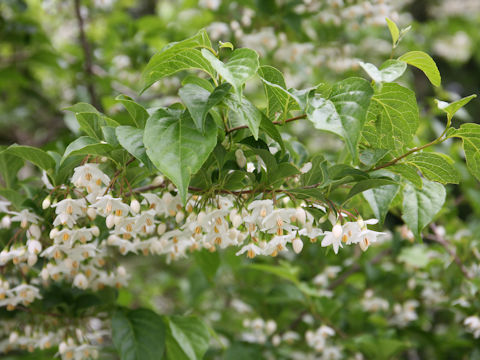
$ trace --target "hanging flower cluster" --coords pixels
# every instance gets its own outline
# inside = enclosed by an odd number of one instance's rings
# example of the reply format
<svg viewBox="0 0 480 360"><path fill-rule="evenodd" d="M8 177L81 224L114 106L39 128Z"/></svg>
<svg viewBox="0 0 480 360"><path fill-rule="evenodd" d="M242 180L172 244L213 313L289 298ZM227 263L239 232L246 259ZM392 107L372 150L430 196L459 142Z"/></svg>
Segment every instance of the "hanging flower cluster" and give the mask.
<svg viewBox="0 0 480 360"><path fill-rule="evenodd" d="M9 203L4 201L0 204L3 212L2 227L10 228L19 222L18 229L6 248L0 254L0 267L12 266L21 274L0 279L0 305L12 310L20 308L27 310L29 305L37 299L42 298L41 289L47 287L52 282L66 282L81 290L89 289L96 291L109 287L121 288L127 285L129 275L124 267L111 261L115 254L166 255L167 262L185 257L189 252L205 249L211 252L231 246L239 247L237 255L246 254L250 259L258 255L275 256L287 252L290 245L296 254L301 252L305 241L316 242L321 239L321 246L332 246L336 254L343 245L358 244L364 250L382 234L368 229L366 224L375 224L377 220L363 220L345 221L348 215L341 213L337 217L331 212L318 222L305 207L287 207L286 202L275 203L273 199L256 199L241 208L233 195L218 195L209 199L192 194L184 207L174 188L156 180L155 190L140 193L139 200L133 196L135 191L130 192L128 201L121 197L114 197L113 182L100 168L99 164L87 163L74 169L70 187L65 186L57 187L61 190L70 189L60 201L57 197L52 203L51 195L44 199L41 207L46 211L51 208L54 216L52 221L42 218L27 208L18 212L9 210ZM86 337L77 336L75 341L60 334L54 336L50 332L25 330L21 336L12 335L4 351L16 346L38 346L60 339L59 353L66 359L81 359L93 356L89 341L82 342ZM326 231L318 226L328 218L334 227ZM37 341L23 341L30 333Z"/></svg>

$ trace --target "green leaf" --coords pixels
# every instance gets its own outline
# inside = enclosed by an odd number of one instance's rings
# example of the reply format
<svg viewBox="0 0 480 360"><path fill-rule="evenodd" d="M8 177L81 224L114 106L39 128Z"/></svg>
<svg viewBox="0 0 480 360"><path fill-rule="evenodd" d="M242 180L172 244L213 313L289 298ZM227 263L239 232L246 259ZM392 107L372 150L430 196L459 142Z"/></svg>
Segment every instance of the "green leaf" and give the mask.
<svg viewBox="0 0 480 360"><path fill-rule="evenodd" d="M312 166L311 170L304 174L302 174L300 178L303 186L309 186L322 183L325 177L324 171L325 173L324 165L325 167L327 162L322 155L317 155L310 160Z"/></svg>
<svg viewBox="0 0 480 360"><path fill-rule="evenodd" d="M29 146L19 145L14 144L3 150L0 154L13 155L23 159L30 162L40 168L47 171L54 168L56 164L54 159L47 153L41 149Z"/></svg>
<svg viewBox="0 0 480 360"><path fill-rule="evenodd" d="M415 187L420 188L422 187L422 179L418 172L417 167L406 164L400 163L401 164L398 163L394 165L387 168L387 170L402 176L405 179L411 182Z"/></svg>
<svg viewBox="0 0 480 360"><path fill-rule="evenodd" d="M480 181L480 125L478 124L468 123L463 125L449 136L452 137L458 137L462 138L463 142L463 149L464 149L467 166L470 172Z"/></svg>
<svg viewBox="0 0 480 360"><path fill-rule="evenodd" d="M400 185L385 185L377 188L370 189L363 192L363 196L369 204L373 212L374 216L378 219L380 223L383 223L387 213L393 200L398 192Z"/></svg>
<svg viewBox="0 0 480 360"><path fill-rule="evenodd" d="M192 37L179 42L169 44L152 57L144 70L142 77L144 86L142 92L149 88L154 83L162 78L173 74L179 71L189 69L199 69L204 71L214 78L214 71L209 62L205 59L197 48L211 48L211 43L205 30L202 30Z"/></svg>
<svg viewBox="0 0 480 360"><path fill-rule="evenodd" d="M81 102L76 104L69 107L64 108L63 110L72 111L70 112L79 113L95 113L100 114L100 112L92 105L87 103Z"/></svg>
<svg viewBox="0 0 480 360"><path fill-rule="evenodd" d="M242 96L240 102L236 96L231 96L226 96L224 100L230 111L229 116L233 123L237 125L247 125L253 135L255 139L258 139L259 128L261 123L263 114L252 104L249 100Z"/></svg>
<svg viewBox="0 0 480 360"><path fill-rule="evenodd" d="M210 335L208 327L199 319L196 317L190 316L186 317L180 316L171 316L166 319L167 326L166 349L167 360L198 360L202 359L209 346Z"/></svg>
<svg viewBox="0 0 480 360"><path fill-rule="evenodd" d="M379 70L375 65L368 63L359 62L360 65L367 73L376 83L393 82L402 75L405 71L407 67L406 63L402 61L390 59L384 62Z"/></svg>
<svg viewBox="0 0 480 360"><path fill-rule="evenodd" d="M200 86L195 84L187 84L179 90L179 95L185 105L190 113L198 129L203 131L205 118L209 110L220 102L228 93L231 86L226 83L218 87L211 93Z"/></svg>
<svg viewBox="0 0 480 360"><path fill-rule="evenodd" d="M22 168L24 163L22 159L16 156L2 152L0 152L0 174L4 182L6 188L11 188L16 180L18 171Z"/></svg>
<svg viewBox="0 0 480 360"><path fill-rule="evenodd" d="M449 103L442 101L436 99L437 104L438 108L442 110L446 113L447 113L448 121L450 122L456 112L467 104L478 95L473 94L473 95L468 96L453 102L449 104Z"/></svg>
<svg viewBox="0 0 480 360"><path fill-rule="evenodd" d="M165 326L161 316L150 310L146 309L138 309L136 310L118 310L114 312L111 323L112 327L112 338L114 345L118 352L121 360L162 360L165 347Z"/></svg>
<svg viewBox="0 0 480 360"><path fill-rule="evenodd" d="M222 48L228 48L232 50L234 50L234 47L232 43L231 42L227 42L219 41L219 46L220 50Z"/></svg>
<svg viewBox="0 0 480 360"><path fill-rule="evenodd" d="M185 203L191 176L197 172L215 147L217 140L215 123L212 119L207 118L204 134L196 128L195 123L187 111L182 113L174 110L158 109L147 121L143 138L146 149L147 155L156 167L163 173L177 186L183 202Z"/></svg>
<svg viewBox="0 0 480 360"><path fill-rule="evenodd" d="M298 283L299 267L294 267L290 264L284 262L279 265L273 266L275 265L259 264L254 263L248 265L247 268L255 270L272 274L284 279L288 280L294 283Z"/></svg>
<svg viewBox="0 0 480 360"><path fill-rule="evenodd" d="M258 54L254 50L246 48L242 48L234 50L228 62L224 63L212 54L212 52L206 49L202 49L202 56L209 61L212 66L223 79L232 85L240 100L242 93L242 88L246 81L255 75L259 66Z"/></svg>
<svg viewBox="0 0 480 360"><path fill-rule="evenodd" d="M427 77L434 86L440 86L441 82L441 77L438 69L433 59L429 55L424 52L420 51L413 51L405 53L397 59L403 61L408 64L418 68L424 72Z"/></svg>
<svg viewBox="0 0 480 360"><path fill-rule="evenodd" d="M99 113L89 112L84 112L82 113L76 113L76 117L82 131L84 131L89 137L95 138L99 140L104 140L103 135L102 126L110 126L115 127L119 125L116 121L108 118Z"/></svg>
<svg viewBox="0 0 480 360"><path fill-rule="evenodd" d="M275 119L277 113L280 113L280 119L286 119L289 112L297 108L296 102L286 89L285 81L282 73L274 67L268 66L261 66L258 71L259 74L263 81L265 91L267 98L267 103L266 114L269 119Z"/></svg>
<svg viewBox="0 0 480 360"><path fill-rule="evenodd" d="M279 144L283 152L285 152L285 145L282 138L280 133L277 128L268 117L263 114L262 113L262 117L260 125L260 129L261 129L271 138Z"/></svg>
<svg viewBox="0 0 480 360"><path fill-rule="evenodd" d="M211 252L205 249L193 252L196 263L200 268L204 274L209 280L213 280L215 276L220 265L220 257L218 251Z"/></svg>
<svg viewBox="0 0 480 360"><path fill-rule="evenodd" d="M402 152L411 141L418 127L419 121L419 112L414 92L395 83L387 83L382 86L381 90L377 91L373 97L368 110L367 121L363 134L366 139L372 146L390 150L394 149L398 152Z"/></svg>
<svg viewBox="0 0 480 360"><path fill-rule="evenodd" d="M148 119L149 115L145 108L139 104L135 102L132 98L122 94L116 97L115 100L120 101L124 106L127 110L136 127L144 129L146 121Z"/></svg>
<svg viewBox="0 0 480 360"><path fill-rule="evenodd" d="M0 188L0 196L4 197L5 199L9 201L18 209L20 209L22 204L25 200L25 198L19 191L10 189L2 188ZM5 240L6 241L9 239Z"/></svg>
<svg viewBox="0 0 480 360"><path fill-rule="evenodd" d="M423 152L421 153L416 153L411 155L407 158L407 162L412 164L418 168L427 179L445 184L448 183L459 183L460 179L460 175L453 165L453 160L446 155L438 153Z"/></svg>
<svg viewBox="0 0 480 360"><path fill-rule="evenodd" d="M388 26L392 39L392 46L395 47L400 35L399 30L396 24L391 20L388 17L384 20L386 20Z"/></svg>
<svg viewBox="0 0 480 360"><path fill-rule="evenodd" d="M396 183L395 181L388 179L383 179L375 178L373 179L368 179L357 182L351 189L344 201L345 202L354 196L367 190L380 187L386 185L395 185Z"/></svg>
<svg viewBox="0 0 480 360"><path fill-rule="evenodd" d="M83 136L78 138L74 141L69 144L65 150L60 165L70 156L79 155L97 155L101 156L108 155L112 151L113 147L109 144L101 143L97 140L93 138L87 136Z"/></svg>
<svg viewBox="0 0 480 360"><path fill-rule="evenodd" d="M153 169L152 163L147 155L145 146L143 142L144 132L142 129L135 128L130 126L120 126L116 128L116 135L120 145L132 155L145 164L149 169Z"/></svg>
<svg viewBox="0 0 480 360"><path fill-rule="evenodd" d="M181 84L184 86L187 84L194 84L199 86L210 92L214 91L214 87L210 81L193 75L189 75L184 78L183 79Z"/></svg>
<svg viewBox="0 0 480 360"><path fill-rule="evenodd" d="M423 185L421 189L416 188L409 184L406 184L403 191L403 211L402 218L407 225L416 237L419 237L423 228L431 222L436 214L440 211L444 203L446 194L444 186L438 183L423 179Z"/></svg>
<svg viewBox="0 0 480 360"><path fill-rule="evenodd" d="M369 83L365 79L355 78L350 78L335 84L332 88L329 99L316 96L311 100L307 109L307 117L314 125L318 129L331 132L343 137L353 158L357 159L357 145L362 131L373 90Z"/></svg>

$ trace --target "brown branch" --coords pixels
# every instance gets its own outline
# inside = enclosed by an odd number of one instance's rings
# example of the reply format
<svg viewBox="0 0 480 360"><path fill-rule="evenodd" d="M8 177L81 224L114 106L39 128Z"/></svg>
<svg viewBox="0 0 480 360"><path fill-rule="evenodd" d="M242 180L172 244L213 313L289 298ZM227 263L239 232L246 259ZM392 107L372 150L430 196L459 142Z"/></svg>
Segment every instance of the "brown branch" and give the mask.
<svg viewBox="0 0 480 360"><path fill-rule="evenodd" d="M136 160L136 159L137 158L133 157L129 159L121 169L119 169L115 172L113 177L106 189L103 195L105 196L115 183L118 177L127 166Z"/></svg>
<svg viewBox="0 0 480 360"><path fill-rule="evenodd" d="M472 279L472 275L470 274L468 270L454 250L448 245L450 245L448 241L438 233L437 226L433 223L429 225L433 232L433 234L427 234L426 237L428 239L438 243L448 252L463 274L467 279Z"/></svg>
<svg viewBox="0 0 480 360"><path fill-rule="evenodd" d="M286 123L306 118L307 115L305 114L290 118L283 121L273 121L272 123L276 125L282 125ZM228 134L235 131L247 128L249 127L246 125L240 125L242 126L233 127L235 128L226 129L226 134Z"/></svg>
<svg viewBox="0 0 480 360"><path fill-rule="evenodd" d="M81 13L80 4L81 0L74 0L75 13L77 20L79 32L79 37L82 48L84 55L84 69L86 77L87 86L87 90L89 94L92 105L96 107L98 110L103 111L103 108L95 90L94 83L93 60L90 45L86 37L85 30L85 25L84 20Z"/></svg>

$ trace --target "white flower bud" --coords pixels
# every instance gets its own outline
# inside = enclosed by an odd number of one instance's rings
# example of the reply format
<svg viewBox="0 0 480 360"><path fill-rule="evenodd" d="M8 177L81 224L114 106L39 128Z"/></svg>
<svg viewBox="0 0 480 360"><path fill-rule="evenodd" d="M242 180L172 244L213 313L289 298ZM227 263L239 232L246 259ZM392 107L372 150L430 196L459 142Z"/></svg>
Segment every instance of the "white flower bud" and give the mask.
<svg viewBox="0 0 480 360"><path fill-rule="evenodd" d="M3 217L1 221L1 226L4 228L8 228L6 229L10 228L11 224L11 220L10 216L7 215Z"/></svg>
<svg viewBox="0 0 480 360"><path fill-rule="evenodd" d="M343 233L343 229L340 223L336 223L333 227L332 231L333 235L337 238L339 238L341 237Z"/></svg>
<svg viewBox="0 0 480 360"><path fill-rule="evenodd" d="M9 343L15 343L18 339L18 333L14 331L15 332L10 333L9 338Z"/></svg>
<svg viewBox="0 0 480 360"><path fill-rule="evenodd" d="M80 273L76 275L74 279L73 285L81 289L86 289L88 286L88 281L85 275L81 273Z"/></svg>
<svg viewBox="0 0 480 360"><path fill-rule="evenodd" d="M100 231L98 227L96 226L94 226L90 228L90 230L93 236L98 237L100 235Z"/></svg>
<svg viewBox="0 0 480 360"><path fill-rule="evenodd" d="M181 211L179 211L176 215L175 219L177 223L181 223L183 221L184 217L185 217L183 212Z"/></svg>
<svg viewBox="0 0 480 360"><path fill-rule="evenodd" d="M43 268L40 273L40 275L42 279L42 280L47 281L49 277L49 273L47 269L48 268Z"/></svg>
<svg viewBox="0 0 480 360"><path fill-rule="evenodd" d="M58 228L54 228L50 231L49 235L51 239L55 238L58 234L59 232Z"/></svg>
<svg viewBox="0 0 480 360"><path fill-rule="evenodd" d="M165 233L166 229L166 224L164 223L160 223L157 228L157 234L161 236L162 235Z"/></svg>
<svg viewBox="0 0 480 360"><path fill-rule="evenodd" d="M298 254L302 251L303 247L303 243L301 239L297 238L295 238L292 242L292 246L295 253Z"/></svg>
<svg viewBox="0 0 480 360"><path fill-rule="evenodd" d="M44 209L44 210L50 207L51 203L51 199L50 196L48 196L43 200L42 205L42 209Z"/></svg>
<svg viewBox="0 0 480 360"><path fill-rule="evenodd" d="M134 199L133 199L130 204L130 207L132 211L136 214L140 212L140 204L138 200Z"/></svg>
<svg viewBox="0 0 480 360"><path fill-rule="evenodd" d="M312 168L312 163L310 162L308 162L304 164L300 170L301 173L304 174L309 172Z"/></svg>
<svg viewBox="0 0 480 360"><path fill-rule="evenodd" d="M31 239L27 242L28 244L28 252L34 254L38 254L40 253L42 249L42 244L37 240Z"/></svg>
<svg viewBox="0 0 480 360"><path fill-rule="evenodd" d="M279 346L281 342L281 337L278 335L274 335L272 338L272 344L275 346Z"/></svg>
<svg viewBox="0 0 480 360"><path fill-rule="evenodd" d="M120 277L125 277L127 274L127 272L125 268L126 267L120 266L117 268L117 272Z"/></svg>
<svg viewBox="0 0 480 360"><path fill-rule="evenodd" d="M38 259L37 255L35 254L30 254L27 259L27 265L31 267L35 265Z"/></svg>
<svg viewBox="0 0 480 360"><path fill-rule="evenodd" d="M164 180L164 177L162 175L158 175L160 176L157 176L153 179L152 184L154 186L158 186L162 184L163 184Z"/></svg>
<svg viewBox="0 0 480 360"><path fill-rule="evenodd" d="M237 164L240 168L244 168L246 166L247 160L242 150L241 149L237 149L235 152L235 155Z"/></svg>
<svg viewBox="0 0 480 360"><path fill-rule="evenodd" d="M63 340L59 345L59 353L62 354L66 352L68 348L68 346Z"/></svg>
<svg viewBox="0 0 480 360"><path fill-rule="evenodd" d="M97 212L95 208L88 208L87 211L87 215L89 219L93 221L96 217L97 216Z"/></svg>
<svg viewBox="0 0 480 360"><path fill-rule="evenodd" d="M109 229L113 227L115 223L114 224L115 218L116 217L112 214L111 214L107 216L106 221L106 225L108 229L109 227Z"/></svg>
<svg viewBox="0 0 480 360"><path fill-rule="evenodd" d="M32 224L29 228L29 232L33 237L37 239L40 238L41 234L41 231L38 225L34 224Z"/></svg>
<svg viewBox="0 0 480 360"><path fill-rule="evenodd" d="M268 335L269 335L273 334L276 330L277 329L277 325L275 321L273 320L269 320L266 322L265 329L266 331Z"/></svg>
<svg viewBox="0 0 480 360"><path fill-rule="evenodd" d="M302 208L298 208L297 207L295 216L298 222L303 225L306 221L306 213L304 209Z"/></svg>

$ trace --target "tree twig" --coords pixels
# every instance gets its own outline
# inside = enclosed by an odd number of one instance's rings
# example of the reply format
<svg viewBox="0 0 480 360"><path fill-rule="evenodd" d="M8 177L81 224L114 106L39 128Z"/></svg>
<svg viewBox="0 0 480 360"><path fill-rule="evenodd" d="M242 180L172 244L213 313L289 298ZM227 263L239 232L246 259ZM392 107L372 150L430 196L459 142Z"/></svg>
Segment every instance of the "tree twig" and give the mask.
<svg viewBox="0 0 480 360"><path fill-rule="evenodd" d="M449 242L445 238L439 234L437 226L433 223L429 225L433 232L433 234L426 235L426 238L435 242L439 244L448 252L463 274L467 279L472 279L472 276L462 261L456 253L450 246Z"/></svg>
<svg viewBox="0 0 480 360"><path fill-rule="evenodd" d="M75 13L77 20L79 33L79 37L82 48L84 55L84 69L86 77L87 86L87 90L90 96L91 101L93 106L95 106L98 110L103 111L103 108L99 99L96 93L94 85L94 78L93 65L92 54L91 50L90 45L86 37L85 30L85 24L81 12L80 4L81 0L74 0Z"/></svg>
<svg viewBox="0 0 480 360"><path fill-rule="evenodd" d="M273 121L272 123L276 125L282 125L286 123L306 118L306 116L308 115L305 114L301 115L287 119L283 121ZM249 127L246 125L242 125L240 126L235 127L228 129L226 129L226 134L228 134L235 131L247 128Z"/></svg>

